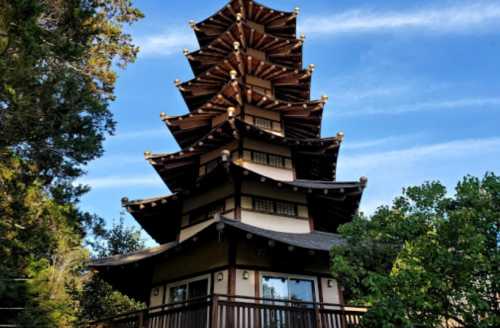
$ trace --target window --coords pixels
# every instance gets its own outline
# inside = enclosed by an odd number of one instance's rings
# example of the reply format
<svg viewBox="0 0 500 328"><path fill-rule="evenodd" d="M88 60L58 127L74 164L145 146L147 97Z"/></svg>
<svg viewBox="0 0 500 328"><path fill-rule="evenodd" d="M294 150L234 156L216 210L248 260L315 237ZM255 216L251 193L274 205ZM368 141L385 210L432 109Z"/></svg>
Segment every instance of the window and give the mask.
<svg viewBox="0 0 500 328"><path fill-rule="evenodd" d="M253 156L252 157L254 162L260 164L267 165L268 163L268 161L267 154L259 152L253 152Z"/></svg>
<svg viewBox="0 0 500 328"><path fill-rule="evenodd" d="M261 198L254 198L253 207L254 210L257 211L287 216L291 216L296 217L297 215L297 208L296 204L283 201L277 201L269 199Z"/></svg>
<svg viewBox="0 0 500 328"><path fill-rule="evenodd" d="M268 119L257 117L255 117L255 125L260 128L270 130L272 129L272 121Z"/></svg>
<svg viewBox="0 0 500 328"><path fill-rule="evenodd" d="M226 210L225 205L225 200L223 201L219 201L197 209L193 211L188 214L188 223L183 225L184 227L190 225L205 221L214 217L216 213L222 213ZM183 219L183 224L185 221Z"/></svg>
<svg viewBox="0 0 500 328"><path fill-rule="evenodd" d="M279 156L273 155L269 155L269 165L272 166L280 168L282 168L284 167L283 158Z"/></svg>
<svg viewBox="0 0 500 328"><path fill-rule="evenodd" d="M170 289L169 296L170 303L175 303L184 302L188 300L193 299L199 298L208 295L208 279L202 279L200 280L192 281L181 285L172 287Z"/></svg>
<svg viewBox="0 0 500 328"><path fill-rule="evenodd" d="M297 213L295 204L284 202L276 202L276 213L282 215L293 216L297 216Z"/></svg>
<svg viewBox="0 0 500 328"><path fill-rule="evenodd" d="M254 208L255 210L264 212L273 213L274 211L274 203L272 200L257 198L255 199Z"/></svg>
<svg viewBox="0 0 500 328"><path fill-rule="evenodd" d="M293 301L302 302L314 302L314 285L312 280L306 279L301 279L285 277L267 276L263 276L262 281L263 297L268 299Z"/></svg>

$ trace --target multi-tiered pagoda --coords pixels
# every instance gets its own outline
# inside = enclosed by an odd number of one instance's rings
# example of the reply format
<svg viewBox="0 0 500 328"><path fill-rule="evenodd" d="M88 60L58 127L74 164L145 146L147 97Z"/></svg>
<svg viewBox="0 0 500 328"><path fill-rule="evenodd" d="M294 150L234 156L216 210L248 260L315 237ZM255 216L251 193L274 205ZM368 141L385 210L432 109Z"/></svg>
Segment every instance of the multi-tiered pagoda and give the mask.
<svg viewBox="0 0 500 328"><path fill-rule="evenodd" d="M146 152L145 156L172 192L171 195L136 201L123 200L123 205L151 237L162 245L138 253L98 260L93 264L118 288L147 302L151 306L173 303L212 294L323 303L342 303L341 291L329 274L329 249L342 240L335 234L339 225L350 221L358 209L366 179L355 182L337 182L336 175L338 152L344 136L339 132L335 137L321 138L321 122L327 96L315 101L310 98L311 79L315 68L312 64L304 68L302 52L305 37L296 38L296 23L299 10L284 12L271 9L250 0L233 0L211 17L199 23L190 22L200 45L200 51L183 50L196 77L187 82L175 81L190 112L181 116L160 115L183 150L175 153L161 154Z"/></svg>

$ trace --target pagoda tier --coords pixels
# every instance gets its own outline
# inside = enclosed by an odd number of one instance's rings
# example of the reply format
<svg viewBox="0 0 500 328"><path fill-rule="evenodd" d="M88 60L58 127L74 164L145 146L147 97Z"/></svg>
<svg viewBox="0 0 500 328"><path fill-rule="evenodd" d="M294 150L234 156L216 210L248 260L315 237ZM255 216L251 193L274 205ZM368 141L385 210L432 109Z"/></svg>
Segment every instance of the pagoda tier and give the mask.
<svg viewBox="0 0 500 328"><path fill-rule="evenodd" d="M254 28L248 21L238 21L232 25L222 34L215 39L208 45L197 51L190 53L186 50L184 50L192 69L193 73L197 76L224 60L226 56L233 52L235 47L242 47L247 52L254 57L269 61L272 63L298 69L302 67L302 50L303 40L284 38L277 37Z"/></svg>
<svg viewBox="0 0 500 328"><path fill-rule="evenodd" d="M293 12L285 12L277 11L259 4L250 0L232 0L230 3L213 15L199 23L191 22L191 25L194 30L199 43L200 47L205 47L227 30L233 24L238 21L243 19L250 23L254 28L260 31L265 32L277 37L288 38L295 38L296 32L296 18L298 14L298 8Z"/></svg>
<svg viewBox="0 0 500 328"><path fill-rule="evenodd" d="M183 202L191 197L206 193L214 186L228 181L234 185L238 184L243 179L271 187L283 191L292 191L298 194L307 194L308 202L315 205L309 209L316 230L329 231L335 231L338 225L349 222L357 211L366 182L363 178L358 182L338 182L328 181L298 180L286 182L273 179L246 168L241 162L228 160L219 165L208 175L198 181L197 188L190 191L186 191L167 196L141 200L130 201L124 197L122 204L148 234L159 243L166 243L175 240L181 228L181 215ZM222 216L234 217L233 209L221 213ZM234 196L238 197L239 192L234 192ZM166 218L165 213L170 214Z"/></svg>
<svg viewBox="0 0 500 328"><path fill-rule="evenodd" d="M181 147L187 147L191 145L204 135L227 119L228 108L234 107L234 115L254 124L256 116L267 116L274 122L268 130L292 138L315 138L320 136L322 114L326 99L302 102L290 102L275 100L261 92L236 81L232 81L224 86L218 93L196 110L189 114L173 117L162 114L162 118L165 122Z"/></svg>
<svg viewBox="0 0 500 328"><path fill-rule="evenodd" d="M177 80L176 83L182 94L190 111L197 110L207 102L212 99L214 95L218 94L230 80L235 80L252 87L253 89L263 91L269 98L291 102L301 102L310 100L310 95L311 75L315 68L312 64L307 70L295 69L275 64L268 61L256 58L241 50L235 50L217 65L209 69L192 80L182 83Z"/></svg>
<svg viewBox="0 0 500 328"><path fill-rule="evenodd" d="M213 129L196 143L180 152L169 154L153 154L147 153L146 157L170 189L174 191L193 188L200 175L200 169L204 170L201 174L205 175L213 165L215 161L219 161L222 150L226 149L233 153L233 158L244 158L245 149L239 146L239 139L258 140L268 144L286 146L291 149L290 162L300 163L301 169L296 170L296 177L300 179L309 179L330 181L335 180L338 152L344 135L340 134L336 137L320 139L316 138L286 138L263 130L238 119L232 119ZM298 168L297 164L292 166Z"/></svg>

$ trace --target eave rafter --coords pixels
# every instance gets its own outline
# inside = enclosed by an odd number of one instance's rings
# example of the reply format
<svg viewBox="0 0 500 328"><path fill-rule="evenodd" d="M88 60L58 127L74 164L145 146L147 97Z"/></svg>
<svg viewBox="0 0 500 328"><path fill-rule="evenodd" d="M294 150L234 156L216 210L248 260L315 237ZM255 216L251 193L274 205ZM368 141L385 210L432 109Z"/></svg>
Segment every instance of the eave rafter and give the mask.
<svg viewBox="0 0 500 328"><path fill-rule="evenodd" d="M319 137L321 130L321 121L324 107L328 98L325 95L321 100L300 102L297 103L278 100L274 100L260 91L233 80L222 87L222 89L208 101L204 103L201 107L188 114L179 116L168 116L162 112L161 117L168 127L180 145L184 147L206 134L211 128L228 118L228 109L235 108L235 116L241 116L243 105L251 105L262 109L281 112L285 125L286 137L303 138Z"/></svg>
<svg viewBox="0 0 500 328"><path fill-rule="evenodd" d="M220 64L213 67L197 77L189 81L182 83L178 80L174 81L181 92L190 110L194 110L199 108L223 87L227 83L232 80L236 80L243 82L241 76L247 77L251 76L270 83L273 89L273 94L269 96L274 99L279 99L290 102L301 102L308 101L310 96L310 89L312 73L314 72L315 66L310 64L306 70L293 69L254 58L242 51L236 50L227 56Z"/></svg>
<svg viewBox="0 0 500 328"><path fill-rule="evenodd" d="M293 39L277 37L257 30L244 21L233 23L228 30L221 34L207 46L197 51L190 53L186 49L184 52L188 59L195 75L198 75L222 61L229 53L240 47L244 49L253 49L264 52L268 60L274 63L293 68L300 68L302 65L302 51L303 39Z"/></svg>
<svg viewBox="0 0 500 328"><path fill-rule="evenodd" d="M259 4L250 0L230 0L232 1L216 13L208 18L198 23L191 21L190 24L194 30L201 48L208 45L221 34L225 32L233 23L244 20L258 24L264 28L266 32L278 37L289 38L294 38L296 33L296 18L299 12L298 8L291 12L278 11Z"/></svg>

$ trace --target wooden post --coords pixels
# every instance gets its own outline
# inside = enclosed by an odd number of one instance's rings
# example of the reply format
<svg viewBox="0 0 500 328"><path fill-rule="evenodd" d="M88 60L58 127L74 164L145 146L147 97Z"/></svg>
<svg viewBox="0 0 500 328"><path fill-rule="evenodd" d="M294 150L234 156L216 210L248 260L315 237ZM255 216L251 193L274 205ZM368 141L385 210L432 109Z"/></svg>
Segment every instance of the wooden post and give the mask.
<svg viewBox="0 0 500 328"><path fill-rule="evenodd" d="M218 328L219 325L218 320L218 295L213 295L212 298L211 321L210 319L211 323L210 328Z"/></svg>
<svg viewBox="0 0 500 328"><path fill-rule="evenodd" d="M138 322L138 326L139 328L143 328L145 327L144 324L144 311L140 311L142 312L139 312Z"/></svg>
<svg viewBox="0 0 500 328"><path fill-rule="evenodd" d="M317 304L314 305L315 318L316 324L316 328L322 328L321 316L319 308Z"/></svg>

